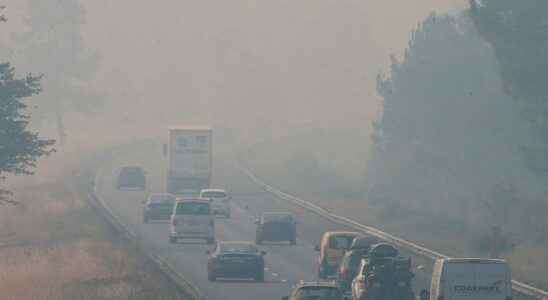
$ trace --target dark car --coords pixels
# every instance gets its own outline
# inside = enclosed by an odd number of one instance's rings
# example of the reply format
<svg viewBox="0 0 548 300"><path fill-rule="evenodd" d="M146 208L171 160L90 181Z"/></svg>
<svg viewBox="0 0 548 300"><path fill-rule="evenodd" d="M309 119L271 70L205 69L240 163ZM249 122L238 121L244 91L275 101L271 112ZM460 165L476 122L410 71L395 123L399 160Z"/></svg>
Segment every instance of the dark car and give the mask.
<svg viewBox="0 0 548 300"><path fill-rule="evenodd" d="M153 194L148 197L144 204L143 213L143 220L145 224L152 220L169 220L172 214L173 209L176 197L170 194Z"/></svg>
<svg viewBox="0 0 548 300"><path fill-rule="evenodd" d="M208 281L215 281L219 278L251 278L259 282L264 282L264 256L267 252L261 251L253 244L248 242L219 242L212 251L207 251L208 257Z"/></svg>
<svg viewBox="0 0 548 300"><path fill-rule="evenodd" d="M122 189L126 188L131 189L142 189L142 190L146 189L146 178L144 170L140 167L132 166L128 166L121 169L117 179L117 189Z"/></svg>
<svg viewBox="0 0 548 300"><path fill-rule="evenodd" d="M337 272L336 282L340 289L344 292L349 292L351 288L352 281L358 273L358 269L362 258L366 257L371 247L379 242L379 239L371 236L358 236L353 240L349 250L346 252L341 261L341 263Z"/></svg>
<svg viewBox="0 0 548 300"><path fill-rule="evenodd" d="M290 296L282 297L282 300L343 300L344 298L342 293L337 286L332 283L328 282L315 282L311 283L301 283L295 288Z"/></svg>
<svg viewBox="0 0 548 300"><path fill-rule="evenodd" d="M297 237L296 228L296 222L292 214L286 213L264 213L260 219L256 221L257 226L256 235L256 243L261 244L265 241L277 242L282 241L289 241L290 245L295 245Z"/></svg>

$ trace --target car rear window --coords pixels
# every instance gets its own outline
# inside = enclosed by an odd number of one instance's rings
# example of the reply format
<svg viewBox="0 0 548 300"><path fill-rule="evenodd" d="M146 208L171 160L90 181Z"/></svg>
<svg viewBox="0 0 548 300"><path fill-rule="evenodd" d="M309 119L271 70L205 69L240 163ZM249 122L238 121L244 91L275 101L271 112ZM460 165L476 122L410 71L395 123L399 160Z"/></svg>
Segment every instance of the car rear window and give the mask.
<svg viewBox="0 0 548 300"><path fill-rule="evenodd" d="M257 253L258 249L254 246L252 244L248 244L224 243L225 244L220 244L220 249L219 249L221 253Z"/></svg>
<svg viewBox="0 0 548 300"><path fill-rule="evenodd" d="M303 287L298 290L297 295L297 300L340 300L342 297L340 292L337 288L333 287Z"/></svg>
<svg viewBox="0 0 548 300"><path fill-rule="evenodd" d="M226 193L225 192L215 191L208 191L210 192L206 192L202 193L202 197L205 198L219 198L226 197Z"/></svg>
<svg viewBox="0 0 548 300"><path fill-rule="evenodd" d="M349 249L354 238L354 236L344 235L335 235L330 237L329 244L329 248L336 249Z"/></svg>
<svg viewBox="0 0 548 300"><path fill-rule="evenodd" d="M266 222L291 222L294 220L293 219L292 215L288 214L281 214L283 213L275 214L277 213L274 213L270 214L264 214L263 217L263 221Z"/></svg>
<svg viewBox="0 0 548 300"><path fill-rule="evenodd" d="M210 206L208 203L188 202L182 202L177 204L176 213L178 215L209 215L210 213Z"/></svg>

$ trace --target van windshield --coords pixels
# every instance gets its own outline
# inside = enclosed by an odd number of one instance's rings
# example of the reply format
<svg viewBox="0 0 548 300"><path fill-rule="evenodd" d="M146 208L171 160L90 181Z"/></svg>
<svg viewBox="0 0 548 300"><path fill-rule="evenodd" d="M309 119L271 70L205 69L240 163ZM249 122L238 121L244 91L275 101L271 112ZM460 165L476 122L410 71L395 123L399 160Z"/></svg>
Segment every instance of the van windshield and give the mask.
<svg viewBox="0 0 548 300"><path fill-rule="evenodd" d="M177 215L209 215L210 213L210 207L208 203L188 202L182 202L177 205L176 212Z"/></svg>

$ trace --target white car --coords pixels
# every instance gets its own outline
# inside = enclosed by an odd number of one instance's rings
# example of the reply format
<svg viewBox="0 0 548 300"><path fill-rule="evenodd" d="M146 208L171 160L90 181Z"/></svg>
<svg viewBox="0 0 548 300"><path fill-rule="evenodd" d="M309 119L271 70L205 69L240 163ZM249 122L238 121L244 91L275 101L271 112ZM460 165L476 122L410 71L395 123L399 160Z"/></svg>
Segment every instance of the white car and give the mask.
<svg viewBox="0 0 548 300"><path fill-rule="evenodd" d="M215 215L222 215L227 218L231 218L231 211L230 202L231 198L224 189L202 189L200 192L200 198L210 200L212 208L212 213Z"/></svg>
<svg viewBox="0 0 548 300"><path fill-rule="evenodd" d="M211 206L210 201L202 199L186 199L182 200L178 200L174 206L171 217L170 228L170 243L176 243L181 239L204 239L209 244L213 244L215 241L215 219L211 212Z"/></svg>

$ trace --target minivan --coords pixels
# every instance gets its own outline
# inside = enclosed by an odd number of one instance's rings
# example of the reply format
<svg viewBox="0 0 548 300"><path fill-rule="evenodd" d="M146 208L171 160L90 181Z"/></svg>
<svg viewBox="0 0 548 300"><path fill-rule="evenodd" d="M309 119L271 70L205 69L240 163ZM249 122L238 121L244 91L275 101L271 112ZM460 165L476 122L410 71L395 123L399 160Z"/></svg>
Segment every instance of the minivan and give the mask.
<svg viewBox="0 0 548 300"><path fill-rule="evenodd" d="M209 244L213 244L215 240L215 222L214 217L211 212L210 201L201 199L179 199L174 206L171 217L170 232L170 243L177 243L179 239L204 239Z"/></svg>
<svg viewBox="0 0 548 300"><path fill-rule="evenodd" d="M433 270L430 293L424 290L421 294L421 299L444 300L512 300L512 285L511 272L509 267L505 260L497 259L457 258L450 259L438 259L435 263Z"/></svg>

